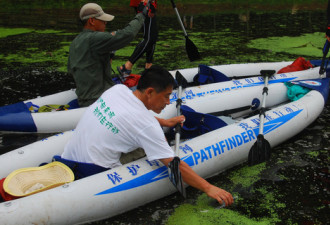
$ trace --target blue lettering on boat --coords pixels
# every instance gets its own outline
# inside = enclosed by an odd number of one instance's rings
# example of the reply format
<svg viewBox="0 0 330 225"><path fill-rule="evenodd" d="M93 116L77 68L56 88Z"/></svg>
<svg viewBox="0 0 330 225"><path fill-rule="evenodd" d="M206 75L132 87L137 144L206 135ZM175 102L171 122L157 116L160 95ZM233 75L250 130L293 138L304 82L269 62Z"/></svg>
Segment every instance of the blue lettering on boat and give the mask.
<svg viewBox="0 0 330 225"><path fill-rule="evenodd" d="M113 185L114 184L118 183L116 182L120 183L122 179L122 177L116 172L115 172L111 174L107 174L108 179L112 181Z"/></svg>
<svg viewBox="0 0 330 225"><path fill-rule="evenodd" d="M239 127L245 127L245 131L241 133L217 142L210 145L204 148L194 152L190 155L181 158L181 160L185 161L188 165L192 167L200 163L204 163L210 159L222 155L225 151L233 150L240 146L244 143L251 142L255 141L257 136L259 132L259 126L254 127L252 128L247 126L242 123ZM123 183L121 183L122 177L115 173L109 174L107 176L108 179L111 180L114 185L115 186L94 195L101 195L114 193L123 191L128 190L152 183L162 179L168 178L168 171L166 167L159 164L158 161L153 161L151 162L147 160L150 166L154 166L158 167L158 168L140 176ZM286 115L282 115L278 118L271 121L266 122L264 125L264 134L269 133L274 130L286 123L303 111L303 109L299 109L296 111L294 111ZM250 149L246 149L247 152Z"/></svg>
<svg viewBox="0 0 330 225"><path fill-rule="evenodd" d="M151 166L160 166L159 162L156 160L151 161L147 160L145 161Z"/></svg>
<svg viewBox="0 0 330 225"><path fill-rule="evenodd" d="M241 136L239 135L235 135L235 139L238 147L239 146L242 145L243 142Z"/></svg>
<svg viewBox="0 0 330 225"><path fill-rule="evenodd" d="M138 169L141 167L138 165L130 165L132 166L127 166L128 171L134 176L136 176L138 173Z"/></svg>
<svg viewBox="0 0 330 225"><path fill-rule="evenodd" d="M225 152L225 151L229 151L235 148L240 146L244 143L247 143L256 140L256 136L252 130L247 130L238 135L221 140L219 142L206 147L198 152L194 152L193 154L194 160L194 164L197 165L204 162Z"/></svg>
<svg viewBox="0 0 330 225"><path fill-rule="evenodd" d="M263 78L257 77L259 78L248 78L244 80L246 82L238 81L232 81L232 86L219 89L212 89L205 92L204 91L195 93L191 90L186 91L182 97L183 101L187 99L193 99L197 97L202 97L210 94L221 93L241 88L248 87L259 86L264 84ZM286 74L281 74L280 77L282 77L278 79L275 77L271 77L271 80L269 80L269 84L276 83L281 83L291 81L295 79L297 79L297 77L289 77L288 78ZM170 99L170 103L176 102L177 98L177 93L172 93Z"/></svg>
<svg viewBox="0 0 330 225"><path fill-rule="evenodd" d="M168 171L166 166L162 166L150 172L136 178L130 180L126 182L113 187L104 191L100 192L94 195L101 195L114 193L132 189L138 187L151 183L152 183L165 178L168 178ZM187 156L180 159L186 162L190 167L194 166L192 156Z"/></svg>
<svg viewBox="0 0 330 225"><path fill-rule="evenodd" d="M189 152L193 152L193 149L189 146L186 144L183 146L179 146L180 151L181 150L186 154Z"/></svg>

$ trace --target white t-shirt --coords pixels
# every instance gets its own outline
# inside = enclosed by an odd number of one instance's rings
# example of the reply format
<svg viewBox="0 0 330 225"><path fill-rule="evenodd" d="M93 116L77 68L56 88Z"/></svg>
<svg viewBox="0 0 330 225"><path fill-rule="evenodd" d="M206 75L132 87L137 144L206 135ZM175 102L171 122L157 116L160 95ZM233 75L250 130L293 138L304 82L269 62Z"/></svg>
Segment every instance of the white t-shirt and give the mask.
<svg viewBox="0 0 330 225"><path fill-rule="evenodd" d="M127 153L132 151L139 147L144 149L149 161L158 159L174 157L174 152L167 142L164 134L159 123L154 116L134 94L131 90L124 85L119 85L114 86L103 93L101 97L88 108L80 120L71 139L65 147L62 157L66 159L80 162L93 163L102 167L111 168L121 165L119 160L122 153Z"/></svg>

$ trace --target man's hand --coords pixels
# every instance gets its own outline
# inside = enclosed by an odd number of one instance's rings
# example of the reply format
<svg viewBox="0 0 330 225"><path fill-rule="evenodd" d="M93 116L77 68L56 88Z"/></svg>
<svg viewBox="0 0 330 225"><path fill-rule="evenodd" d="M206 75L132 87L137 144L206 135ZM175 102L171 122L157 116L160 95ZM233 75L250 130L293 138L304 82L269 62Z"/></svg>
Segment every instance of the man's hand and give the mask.
<svg viewBox="0 0 330 225"><path fill-rule="evenodd" d="M154 117L157 119L161 126L168 127L173 127L177 125L179 123L183 124L185 120L185 117L183 115L179 115L181 116L177 116L169 119L160 119L162 118Z"/></svg>
<svg viewBox="0 0 330 225"><path fill-rule="evenodd" d="M154 6L155 5L150 4L150 9L148 13L148 16L151 18L153 18L155 15L156 10Z"/></svg>
<svg viewBox="0 0 330 225"><path fill-rule="evenodd" d="M231 205L234 201L232 195L228 192L220 188L213 185L210 185L210 188L204 192L208 195L208 196L212 198L217 200L220 203L218 204L223 204L223 200L225 202L226 206L227 206Z"/></svg>
<svg viewBox="0 0 330 225"><path fill-rule="evenodd" d="M222 205L223 201L225 202L226 206L227 206L231 205L234 201L233 196L228 192L222 189L211 184L201 177L196 173L195 173L189 165L183 161L181 161L179 166L183 180L186 183L191 186L204 192L210 197L216 200ZM169 162L173 160L173 158L165 158L163 159L158 159L166 166L168 166Z"/></svg>
<svg viewBox="0 0 330 225"><path fill-rule="evenodd" d="M141 1L137 8L137 11L141 13L146 17L148 16L148 14L150 7L150 3L148 2L145 6L144 3L145 2Z"/></svg>

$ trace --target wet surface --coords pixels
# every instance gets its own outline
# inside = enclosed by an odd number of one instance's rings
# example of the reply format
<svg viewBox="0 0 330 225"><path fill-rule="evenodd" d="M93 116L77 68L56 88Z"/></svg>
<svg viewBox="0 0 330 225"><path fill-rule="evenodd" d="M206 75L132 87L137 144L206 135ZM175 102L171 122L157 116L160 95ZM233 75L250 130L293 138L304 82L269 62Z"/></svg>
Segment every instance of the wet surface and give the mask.
<svg viewBox="0 0 330 225"><path fill-rule="evenodd" d="M330 103L328 102L321 116L300 134L279 146L275 147L270 161L253 167L242 164L208 180L240 197L230 210L233 214L243 216L243 223L258 224L258 220L267 219L265 224L327 224L330 219L330 189L329 167L330 129ZM159 45L156 50L157 63L170 69L192 67L196 66L200 63L211 65L228 63L293 60L299 56L291 53L255 49L247 46L250 41L259 38L291 36L300 36L307 33L323 32L325 17L325 11L299 11L285 10L269 12L222 13L209 15L193 15L193 29L187 28L190 37L198 47L203 57L202 61L192 63L188 62L182 41L182 31L180 31L175 17L159 17L160 35ZM46 13L42 11L27 19L22 13L9 27L32 27L40 29L52 29L65 30L65 34L40 33L36 32L11 36L1 39L0 45L1 55L6 56L13 54L21 55L25 58L33 58L37 53L42 60L35 62L17 61L0 58L0 106L73 88L75 82L64 72L57 71L57 67L64 66L63 60L54 60L54 52L61 47L63 42L70 42L79 30L78 24L70 18L72 11L63 11L58 20L54 14L46 19ZM230 213L225 210L215 211L215 204L201 196L201 192L187 188L188 199L184 200L178 193L118 216L91 224L185 224L189 217L189 207L201 220L199 224L243 224L232 218L227 221L221 220L221 213ZM47 134L0 134L0 154L48 136ZM109 24L115 28L121 28L129 18L117 16L118 23ZM0 25L8 25L9 20L4 20L8 15L0 14ZM124 54L117 56L116 60L122 63L128 56ZM313 59L312 55L302 55L308 59ZM204 202L206 206L200 206L200 202ZM35 47L40 50L34 52ZM63 59L67 57L63 52ZM187 14L187 19L192 15Z"/></svg>

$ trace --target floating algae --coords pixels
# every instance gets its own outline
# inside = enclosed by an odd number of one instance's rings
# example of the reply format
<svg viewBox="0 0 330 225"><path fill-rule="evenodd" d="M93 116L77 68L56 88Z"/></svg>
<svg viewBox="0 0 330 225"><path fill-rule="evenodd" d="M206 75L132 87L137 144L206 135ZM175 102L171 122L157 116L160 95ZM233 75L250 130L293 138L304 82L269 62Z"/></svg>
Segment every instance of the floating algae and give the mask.
<svg viewBox="0 0 330 225"><path fill-rule="evenodd" d="M168 219L167 224L186 225L184 224L197 225L201 225L199 224L207 225L222 224L220 225L233 224L259 225L268 224L272 224L273 222L271 219L263 218L259 220L248 218L247 216L243 215L238 212L226 208L218 209L209 205L210 199L206 194L202 194L198 199L195 205L189 204L184 204L175 209L174 214Z"/></svg>
<svg viewBox="0 0 330 225"><path fill-rule="evenodd" d="M250 187L259 179L260 175L261 172L266 168L265 163L260 163L262 164L258 164L252 167L245 166L238 170L233 171L229 176L229 179L232 181L233 185L240 185L245 188Z"/></svg>
<svg viewBox="0 0 330 225"><path fill-rule="evenodd" d="M1 28L0 26L0 38L4 38L9 36L16 35L20 34L29 33L33 31L33 29L27 28Z"/></svg>
<svg viewBox="0 0 330 225"><path fill-rule="evenodd" d="M229 183L221 181L222 184L217 184L230 192L234 195L240 194L239 200L235 200L233 205L227 208L217 209L214 199L209 198L205 193L199 196L195 204L190 204L186 203L179 206L169 218L166 224L204 224L275 224L281 221L277 213L278 209L287 207L286 205L278 200L278 194L269 190L271 187L268 182L264 183L261 177L262 173L266 170L266 163L262 163L251 167L244 165L229 171L225 176L229 179ZM253 199L256 193L260 197L257 199Z"/></svg>
<svg viewBox="0 0 330 225"><path fill-rule="evenodd" d="M66 33L62 31L49 29L47 30L37 30L25 28L0 28L0 38L4 39L0 47L2 50L0 56L0 61L7 65L10 64L17 66L17 62L23 65L29 65L36 64L35 68L40 67L40 65L45 65L42 67L47 67L54 68L58 71L66 72L66 68L69 46L71 42L67 41L68 38L71 39L73 33ZM11 68L1 67L5 70ZM12 37L16 34L15 38Z"/></svg>
<svg viewBox="0 0 330 225"><path fill-rule="evenodd" d="M317 32L310 34L305 34L300 36L294 37L282 36L284 37L277 37L261 38L249 41L248 47L262 50L266 50L274 52L283 52L297 55L315 57L320 57L325 40L324 33Z"/></svg>

